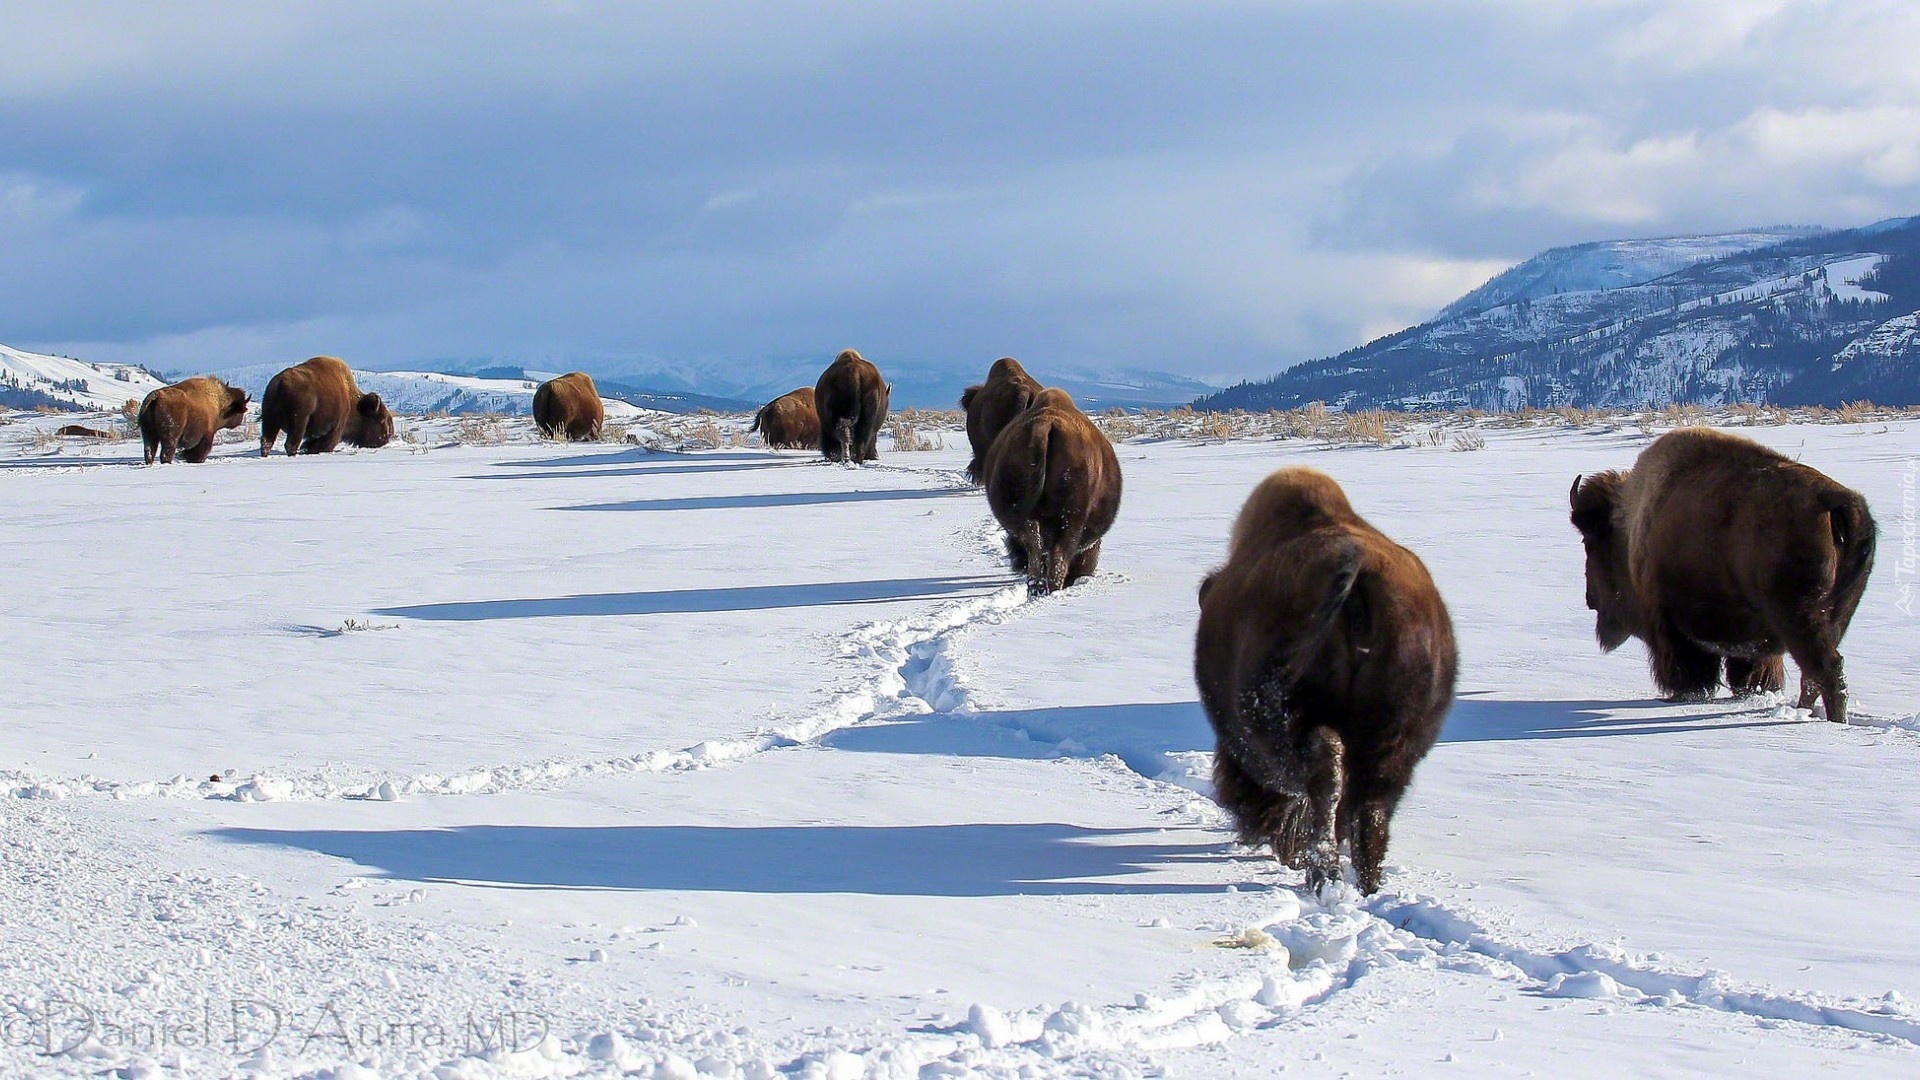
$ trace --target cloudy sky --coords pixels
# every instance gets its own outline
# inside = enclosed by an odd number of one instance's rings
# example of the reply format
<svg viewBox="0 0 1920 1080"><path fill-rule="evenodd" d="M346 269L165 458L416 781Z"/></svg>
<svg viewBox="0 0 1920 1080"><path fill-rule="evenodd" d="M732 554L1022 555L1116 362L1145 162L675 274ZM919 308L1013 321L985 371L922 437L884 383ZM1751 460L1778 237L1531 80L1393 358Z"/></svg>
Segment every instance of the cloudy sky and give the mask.
<svg viewBox="0 0 1920 1080"><path fill-rule="evenodd" d="M369 368L476 359L623 369L637 363L826 355L853 344L877 359L968 362L1011 353L1033 361L1142 367L1215 377L1266 373L1414 322L1508 264L1553 244L1786 223L1849 225L1920 210L1920 12L1910 0L1687 2L1107 2L649 3L108 3L7 1L0 26L0 342L173 369L213 369L335 352Z"/></svg>

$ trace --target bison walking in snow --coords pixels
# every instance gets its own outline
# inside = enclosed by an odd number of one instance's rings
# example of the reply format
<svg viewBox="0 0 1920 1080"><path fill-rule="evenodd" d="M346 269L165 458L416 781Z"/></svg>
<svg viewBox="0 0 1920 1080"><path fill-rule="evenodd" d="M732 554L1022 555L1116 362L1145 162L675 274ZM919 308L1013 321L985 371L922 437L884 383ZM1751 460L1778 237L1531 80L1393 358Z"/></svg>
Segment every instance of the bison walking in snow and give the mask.
<svg viewBox="0 0 1920 1080"><path fill-rule="evenodd" d="M1339 843L1348 843L1361 892L1378 890L1391 817L1418 764L1437 739L1453 695L1457 654L1449 614L1422 561L1359 518L1334 479L1316 470L1296 466L1275 472L1255 489L1235 522L1226 564L1203 580L1194 666L1199 693L1217 737L1214 773L1216 797L1233 818L1243 843L1267 843L1286 865L1306 869L1310 888L1339 879Z"/></svg>
<svg viewBox="0 0 1920 1080"><path fill-rule="evenodd" d="M532 403L533 418L542 435L548 438L556 438L563 434L571 441L596 441L600 439L605 417L604 404L590 375L584 372L574 371L544 382L536 389Z"/></svg>
<svg viewBox="0 0 1920 1080"><path fill-rule="evenodd" d="M393 417L377 393L361 393L347 364L338 358L321 356L281 371L269 382L261 402L261 456L266 457L284 430L287 456L333 452L343 440L361 448L376 448L388 444L394 433Z"/></svg>
<svg viewBox="0 0 1920 1080"><path fill-rule="evenodd" d="M1846 686L1839 646L1867 583L1876 551L1876 526L1864 497L1820 473L1752 440L1707 428L1686 428L1664 434L1640 454L1632 469L1576 478L1570 492L1571 518L1586 548L1586 603L1596 614L1596 637L1607 652L1635 636L1647 645L1655 684L1671 699L1710 697L1723 678L1736 695L1779 690L1784 685L1783 653L1790 654L1802 672L1801 708L1812 708L1817 698L1829 720L1846 722Z"/></svg>
<svg viewBox="0 0 1920 1080"><path fill-rule="evenodd" d="M1041 385L1027 374L1021 364L1012 357L1003 357L993 364L984 383L966 388L958 402L966 414L966 430L973 456L966 468L969 478L977 484L984 482L985 462L993 441L1008 424L1028 407L1042 389Z"/></svg>
<svg viewBox="0 0 1920 1080"><path fill-rule="evenodd" d="M877 437L888 410L890 389L875 366L852 348L842 351L820 377L815 388L815 402L820 428L820 447L827 460L859 463L877 459Z"/></svg>
<svg viewBox="0 0 1920 1080"><path fill-rule="evenodd" d="M1077 407L1065 391L1046 388L994 439L985 466L985 486L990 508L1007 535L1007 546L1014 569L1026 573L1031 592L1045 596L1097 571L1102 539L1116 518L1122 491L1121 469L1111 442Z"/></svg>
<svg viewBox="0 0 1920 1080"><path fill-rule="evenodd" d="M759 431L765 447L815 450L821 447L821 423L816 408L815 387L802 387L781 396L763 406L757 413L749 431Z"/></svg>
<svg viewBox="0 0 1920 1080"><path fill-rule="evenodd" d="M154 390L144 397L136 418L142 435L145 463L152 464L157 457L163 463L172 463L177 453L189 463L204 462L210 454L217 431L238 428L244 420L248 401L247 393L214 377L194 377Z"/></svg>

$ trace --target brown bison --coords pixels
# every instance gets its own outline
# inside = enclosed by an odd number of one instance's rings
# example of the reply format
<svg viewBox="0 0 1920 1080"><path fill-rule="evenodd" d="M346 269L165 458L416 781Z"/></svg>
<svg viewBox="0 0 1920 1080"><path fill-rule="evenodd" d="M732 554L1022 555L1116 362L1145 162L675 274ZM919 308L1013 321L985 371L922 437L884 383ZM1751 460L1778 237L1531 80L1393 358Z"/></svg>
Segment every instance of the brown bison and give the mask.
<svg viewBox="0 0 1920 1080"><path fill-rule="evenodd" d="M1361 892L1378 890L1392 816L1419 763L1437 739L1453 696L1457 651L1448 611L1421 560L1383 535L1355 513L1337 482L1318 470L1296 466L1274 472L1255 489L1235 522L1226 563L1201 584L1195 667L1200 696L1218 739L1213 772L1217 800L1229 811L1245 844L1267 843L1286 865L1307 870L1308 885L1316 890L1340 877L1339 843L1348 843Z"/></svg>
<svg viewBox="0 0 1920 1080"><path fill-rule="evenodd" d="M966 429L973 456L966 468L969 477L975 484L982 483L987 454L996 436L1023 411L1042 390L1041 385L1027 374L1018 361L1011 357L1002 357L991 366L985 384L965 388L959 402L966 415Z"/></svg>
<svg viewBox="0 0 1920 1080"><path fill-rule="evenodd" d="M347 364L338 358L321 356L281 371L268 383L261 402L261 456L266 457L283 430L286 435L287 455L333 452L343 440L361 448L377 448L390 442L394 431L393 416L376 393L361 393Z"/></svg>
<svg viewBox="0 0 1920 1080"><path fill-rule="evenodd" d="M1785 652L1802 671L1801 708L1812 708L1818 698L1829 720L1846 722L1845 677L1838 648L1867 583L1876 550L1876 526L1863 497L1814 469L1746 438L1705 428L1686 428L1664 434L1640 454L1632 469L1576 478L1570 492L1571 518L1586 547L1586 605L1596 613L1596 637L1607 652L1636 636L1648 649L1654 681L1671 700L1709 698L1724 677L1736 696L1782 689Z"/></svg>
<svg viewBox="0 0 1920 1080"><path fill-rule="evenodd" d="M877 437L888 410L890 390L876 367L853 349L843 350L819 378L814 391L820 434L820 448L828 461L866 462L877 459Z"/></svg>
<svg viewBox="0 0 1920 1080"><path fill-rule="evenodd" d="M749 431L759 431L766 447L814 450L821 448L821 423L815 404L816 389L812 387L801 387L771 401L758 411Z"/></svg>
<svg viewBox="0 0 1920 1080"><path fill-rule="evenodd" d="M1066 391L1048 388L1036 395L1030 406L1009 424L991 446L985 467L985 486L990 508L1007 535L1007 547L1014 570L1026 573L1031 592L1045 596L1097 571L1102 539L1116 518L1122 494L1122 474L1111 441L1078 409Z"/></svg>
<svg viewBox="0 0 1920 1080"><path fill-rule="evenodd" d="M177 453L189 463L205 462L212 451L216 432L240 427L244 420L249 398L246 392L214 377L194 377L154 390L144 397L136 418L142 435L145 463L152 464L157 457L163 463L172 463Z"/></svg>
<svg viewBox="0 0 1920 1080"><path fill-rule="evenodd" d="M533 418L542 435L548 438L556 438L563 433L570 441L596 441L600 439L605 415L604 404L590 375L579 371L574 371L544 382L536 389L532 403Z"/></svg>

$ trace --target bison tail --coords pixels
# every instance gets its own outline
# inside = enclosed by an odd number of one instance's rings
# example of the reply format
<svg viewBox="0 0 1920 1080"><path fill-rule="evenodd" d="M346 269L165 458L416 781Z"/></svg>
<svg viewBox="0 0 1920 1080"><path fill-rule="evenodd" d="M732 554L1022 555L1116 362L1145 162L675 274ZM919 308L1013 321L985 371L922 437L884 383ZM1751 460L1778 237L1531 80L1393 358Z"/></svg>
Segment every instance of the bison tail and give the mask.
<svg viewBox="0 0 1920 1080"><path fill-rule="evenodd" d="M1354 593L1364 556L1363 550L1356 542L1340 543L1323 557L1310 560L1313 564L1302 568L1302 572L1321 579L1323 584L1320 598L1295 635L1269 657L1265 682L1270 692L1286 693L1300 680L1319 653Z"/></svg>
<svg viewBox="0 0 1920 1080"><path fill-rule="evenodd" d="M756 412L753 420L748 429L748 433L763 432L765 429L764 422L771 405L766 405Z"/></svg>
<svg viewBox="0 0 1920 1080"><path fill-rule="evenodd" d="M1827 493L1823 502L1829 513L1829 526L1838 557L1830 601L1843 624L1849 620L1874 563L1877 546L1877 527L1864 497L1850 489Z"/></svg>
<svg viewBox="0 0 1920 1080"><path fill-rule="evenodd" d="M1012 513L1019 518L1032 518L1046 489L1048 474L1048 466L1053 440L1056 435L1053 424L1045 419L1023 429L1020 433L1028 440L1025 449L1025 465L1020 471L1021 487L1012 493Z"/></svg>

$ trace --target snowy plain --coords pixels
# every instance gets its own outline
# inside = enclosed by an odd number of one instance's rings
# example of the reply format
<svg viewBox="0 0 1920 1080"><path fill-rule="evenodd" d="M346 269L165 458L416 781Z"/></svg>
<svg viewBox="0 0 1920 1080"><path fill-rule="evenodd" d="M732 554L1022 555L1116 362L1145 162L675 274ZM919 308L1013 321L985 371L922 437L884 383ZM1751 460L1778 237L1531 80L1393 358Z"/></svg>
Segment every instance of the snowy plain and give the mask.
<svg viewBox="0 0 1920 1080"><path fill-rule="evenodd" d="M1637 645L1605 657L1594 647L1564 495L1575 474L1626 465L1650 437L1638 427L1486 431L1486 449L1336 447L1304 440L1124 443L1127 495L1098 579L1033 602L1005 571L985 501L960 478L964 438L857 469L757 449L671 454L638 447L404 445L291 461L224 446L206 466L141 467L129 442L45 453L0 427L0 519L12 602L0 614L0 1075L155 1076L1028 1076L1653 1075L1920 1072L1919 720L1912 544L1920 423L1752 428L1749 432L1866 492L1882 525L1878 570L1845 644L1858 722L1845 728L1795 714L1787 700L1670 705L1656 701ZM1318 901L1272 860L1233 846L1204 783L1212 740L1190 682L1195 592L1247 490L1271 469L1297 462L1332 472L1369 520L1424 557L1450 604L1463 649L1459 701L1398 816L1383 892Z"/></svg>

